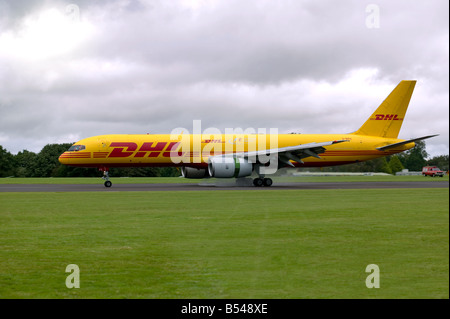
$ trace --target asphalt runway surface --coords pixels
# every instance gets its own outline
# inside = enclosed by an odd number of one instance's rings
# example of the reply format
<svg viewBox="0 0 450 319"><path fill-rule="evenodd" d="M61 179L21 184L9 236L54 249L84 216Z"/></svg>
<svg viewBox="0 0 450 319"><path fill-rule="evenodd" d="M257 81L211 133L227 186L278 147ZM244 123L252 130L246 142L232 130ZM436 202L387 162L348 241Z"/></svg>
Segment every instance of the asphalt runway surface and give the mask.
<svg viewBox="0 0 450 319"><path fill-rule="evenodd" d="M98 192L141 191L198 191L231 190L263 190L267 191L274 190L300 190L323 189L369 189L392 188L449 188L449 181L400 182L324 182L302 183L275 183L270 187L239 186L232 182L204 183L206 182L194 183L178 183L156 184L114 184L109 188L104 187L103 183L100 180L99 184L0 184L0 192Z"/></svg>

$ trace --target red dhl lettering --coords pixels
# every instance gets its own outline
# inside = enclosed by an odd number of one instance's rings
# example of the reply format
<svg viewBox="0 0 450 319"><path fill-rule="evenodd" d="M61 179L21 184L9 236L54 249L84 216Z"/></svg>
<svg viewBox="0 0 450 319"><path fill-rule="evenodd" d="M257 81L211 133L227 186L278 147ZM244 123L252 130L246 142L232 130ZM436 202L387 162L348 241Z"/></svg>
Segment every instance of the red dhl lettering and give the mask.
<svg viewBox="0 0 450 319"><path fill-rule="evenodd" d="M370 118L370 120L403 120L403 118L398 118L398 115L396 114L377 114L376 113L375 118Z"/></svg>
<svg viewBox="0 0 450 319"><path fill-rule="evenodd" d="M160 142L156 143L156 146L153 146L154 142L145 142L141 147L134 157L144 157L148 153L146 152L151 152L149 156L150 157L157 157L160 151L162 151L167 144L166 142Z"/></svg>
<svg viewBox="0 0 450 319"><path fill-rule="evenodd" d="M123 143L119 142L114 142L110 144L110 147L113 147L114 149L109 155L108 157L128 157L132 155L137 148L137 144L136 143L128 142ZM126 147L127 151L125 152L124 150Z"/></svg>
<svg viewBox="0 0 450 319"><path fill-rule="evenodd" d="M138 145L133 142L111 142L110 147L114 148L108 157L120 157L120 158L133 156L138 158L147 157L158 157L162 152L163 157L180 156L183 154L176 151L180 143L181 142L145 142L137 151Z"/></svg>

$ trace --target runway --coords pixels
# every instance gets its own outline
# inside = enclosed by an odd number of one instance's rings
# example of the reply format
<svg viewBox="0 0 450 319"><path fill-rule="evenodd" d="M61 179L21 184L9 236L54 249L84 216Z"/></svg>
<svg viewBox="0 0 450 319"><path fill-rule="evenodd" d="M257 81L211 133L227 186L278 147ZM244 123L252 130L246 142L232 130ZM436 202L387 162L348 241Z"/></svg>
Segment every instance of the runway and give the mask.
<svg viewBox="0 0 450 319"><path fill-rule="evenodd" d="M424 181L422 182L323 182L301 183L278 183L268 187L240 186L232 182L210 183L178 183L156 184L115 184L110 188L104 187L102 183L96 184L0 184L0 192L111 192L134 191L202 191L231 190L252 191L259 190L263 191L284 190L341 189L374 189L387 188L391 189L396 188L449 188L449 181Z"/></svg>

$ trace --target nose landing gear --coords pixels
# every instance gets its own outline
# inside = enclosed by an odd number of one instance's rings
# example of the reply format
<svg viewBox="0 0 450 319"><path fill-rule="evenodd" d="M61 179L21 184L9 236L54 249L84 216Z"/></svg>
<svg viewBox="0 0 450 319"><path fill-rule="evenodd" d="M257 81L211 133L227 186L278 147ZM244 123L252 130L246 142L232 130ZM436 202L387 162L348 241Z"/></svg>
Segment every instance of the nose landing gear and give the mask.
<svg viewBox="0 0 450 319"><path fill-rule="evenodd" d="M112 182L109 179L109 169L106 167L102 167L98 169L101 171L103 171L103 175L102 179L105 179L104 186L109 188L110 187L112 186Z"/></svg>

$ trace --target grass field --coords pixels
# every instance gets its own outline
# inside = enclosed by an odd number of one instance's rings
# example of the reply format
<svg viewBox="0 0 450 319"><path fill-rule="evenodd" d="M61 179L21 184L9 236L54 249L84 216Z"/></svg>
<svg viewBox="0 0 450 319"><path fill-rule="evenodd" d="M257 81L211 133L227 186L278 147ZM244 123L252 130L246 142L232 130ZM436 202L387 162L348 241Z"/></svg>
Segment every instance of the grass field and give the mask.
<svg viewBox="0 0 450 319"><path fill-rule="evenodd" d="M361 189L351 190L234 191L75 193L0 193L0 298L318 298L449 298L449 189ZM68 264L78 264L80 271L80 289L67 289L65 282L68 275L65 271ZM368 264L378 264L380 271L380 288L368 289L364 283L368 274L365 270Z"/></svg>
<svg viewBox="0 0 450 319"><path fill-rule="evenodd" d="M293 183L298 182L373 182L406 181L427 181L431 182L436 181L449 181L449 176L430 178L432 177L416 176L395 176L391 175L381 176L374 175L376 176L277 176L273 177L274 183L281 182ZM74 178L0 178L0 184L103 184L102 179L99 177L82 178L76 177ZM152 183L198 183L201 181L197 179L188 179L177 177L138 177L128 178L112 177L113 184ZM214 178L209 179L205 179L206 182L214 182Z"/></svg>

